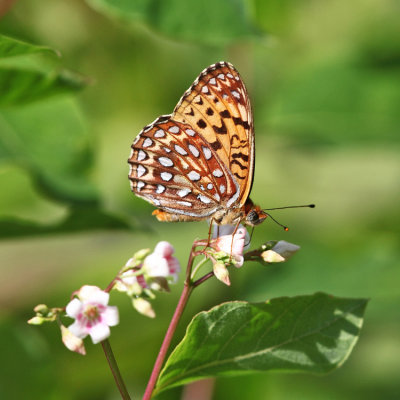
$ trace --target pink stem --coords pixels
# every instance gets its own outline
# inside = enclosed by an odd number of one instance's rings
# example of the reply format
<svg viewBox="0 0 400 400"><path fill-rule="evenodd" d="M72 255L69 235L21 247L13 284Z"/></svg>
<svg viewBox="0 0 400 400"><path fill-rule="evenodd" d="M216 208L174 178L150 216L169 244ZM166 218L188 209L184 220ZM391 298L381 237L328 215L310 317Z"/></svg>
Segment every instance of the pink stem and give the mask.
<svg viewBox="0 0 400 400"><path fill-rule="evenodd" d="M194 242L192 246L188 261L185 280L183 290L169 326L160 349L149 380L142 400L150 400L157 381L166 356L175 331L193 288L190 278L194 256L194 249L198 242Z"/></svg>
<svg viewBox="0 0 400 400"><path fill-rule="evenodd" d="M179 321L187 302L193 288L193 287L185 282L183 290L177 306L165 336L158 355L151 375L147 385L143 400L150 400L156 383L163 364L172 339Z"/></svg>

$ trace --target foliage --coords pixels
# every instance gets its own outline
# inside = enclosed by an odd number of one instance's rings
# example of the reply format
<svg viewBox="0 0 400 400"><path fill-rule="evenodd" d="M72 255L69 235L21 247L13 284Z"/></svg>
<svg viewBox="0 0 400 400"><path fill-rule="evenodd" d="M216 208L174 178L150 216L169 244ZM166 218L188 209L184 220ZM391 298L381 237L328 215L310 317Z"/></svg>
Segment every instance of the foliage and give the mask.
<svg viewBox="0 0 400 400"><path fill-rule="evenodd" d="M366 304L366 299L342 299L320 293L313 295L288 298L276 298L263 303L230 302L215 307L209 311L198 314L189 325L185 336L169 358L160 377L156 392L203 378L215 376L232 376L270 370L277 371L304 371L318 373L325 373L338 367L346 360L357 340L363 321L362 317Z"/></svg>
<svg viewBox="0 0 400 400"><path fill-rule="evenodd" d="M0 162L4 165L16 164L27 171L42 195L70 206L71 211L64 221L51 224L40 224L36 222L7 216L0 220L1 238L36 235L46 233L61 233L102 228L126 228L127 224L117 217L109 215L99 207L98 194L88 174L93 164L93 149L84 123L76 102L70 98L60 97L47 99L51 96L74 92L85 85L83 78L58 66L52 66L52 60L58 53L49 47L33 45L4 36L0 36ZM44 58L36 58L38 54Z"/></svg>

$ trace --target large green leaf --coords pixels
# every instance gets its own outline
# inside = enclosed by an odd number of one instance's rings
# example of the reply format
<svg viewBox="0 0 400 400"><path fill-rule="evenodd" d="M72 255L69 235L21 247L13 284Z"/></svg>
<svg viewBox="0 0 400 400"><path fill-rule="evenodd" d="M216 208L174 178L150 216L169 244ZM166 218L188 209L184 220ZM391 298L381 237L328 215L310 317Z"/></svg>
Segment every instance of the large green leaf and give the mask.
<svg viewBox="0 0 400 400"><path fill-rule="evenodd" d="M71 71L66 70L60 66L60 60L55 56L57 52L47 47L41 46L37 46L0 35L0 107L23 104L57 94L72 92L82 89L87 83L87 79Z"/></svg>
<svg viewBox="0 0 400 400"><path fill-rule="evenodd" d="M89 174L93 159L93 153L87 131L78 107L72 99L59 98L48 101L37 102L23 107L0 110L0 162L17 164L27 170L38 187L50 197L63 202L82 204L93 204L97 202L97 193L89 178Z"/></svg>
<svg viewBox="0 0 400 400"><path fill-rule="evenodd" d="M56 56L57 52L49 47L33 45L19 40L2 35L0 35L0 59L11 57L36 53L51 53Z"/></svg>
<svg viewBox="0 0 400 400"><path fill-rule="evenodd" d="M207 312L201 312L192 320L183 339L170 356L160 376L155 393L176 386L211 376L232 376L245 373L265 371L291 371L321 373L326 373L340 366L348 357L358 338L363 321L363 314L367 303L366 299L338 298L322 293L312 295L278 298L262 303L232 302L220 305Z"/></svg>
<svg viewBox="0 0 400 400"><path fill-rule="evenodd" d="M159 32L175 39L217 45L229 43L235 40L246 38L257 35L258 33L250 18L248 3L243 0L229 0L221 1L207 0L197 1L173 0L142 0L138 1L120 0L87 0L92 6L107 15L115 15L133 22L142 22Z"/></svg>

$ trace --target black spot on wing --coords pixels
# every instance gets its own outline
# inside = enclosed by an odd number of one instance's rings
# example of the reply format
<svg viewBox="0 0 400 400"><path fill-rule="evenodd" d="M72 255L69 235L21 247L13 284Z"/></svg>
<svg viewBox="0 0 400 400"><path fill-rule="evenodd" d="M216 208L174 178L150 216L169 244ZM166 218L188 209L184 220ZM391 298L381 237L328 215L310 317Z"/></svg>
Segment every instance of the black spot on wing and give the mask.
<svg viewBox="0 0 400 400"><path fill-rule="evenodd" d="M239 166L241 170L247 169L247 167L242 165L239 161L235 160L233 160L232 162L231 160L231 165L235 164Z"/></svg>
<svg viewBox="0 0 400 400"><path fill-rule="evenodd" d="M216 133L221 134L225 134L227 133L227 129L225 124L223 120L221 120L221 126L219 127L215 125L212 125L212 127Z"/></svg>
<svg viewBox="0 0 400 400"><path fill-rule="evenodd" d="M249 129L250 127L247 121L243 121L240 117L233 117L233 122L234 120L235 125L239 125L243 126L244 129Z"/></svg>
<svg viewBox="0 0 400 400"><path fill-rule="evenodd" d="M199 119L197 122L197 126L198 124L199 128L203 129L207 126L206 122L202 119Z"/></svg>
<svg viewBox="0 0 400 400"><path fill-rule="evenodd" d="M224 110L219 113L222 118L230 118L231 116L230 112L228 110Z"/></svg>
<svg viewBox="0 0 400 400"><path fill-rule="evenodd" d="M217 140L211 143L210 144L211 147L216 151L222 148L222 146L219 140L217 138Z"/></svg>
<svg viewBox="0 0 400 400"><path fill-rule="evenodd" d="M248 155L242 154L244 153L234 153L233 155L232 153L232 158L237 159L241 158L243 161L247 162L249 158Z"/></svg>

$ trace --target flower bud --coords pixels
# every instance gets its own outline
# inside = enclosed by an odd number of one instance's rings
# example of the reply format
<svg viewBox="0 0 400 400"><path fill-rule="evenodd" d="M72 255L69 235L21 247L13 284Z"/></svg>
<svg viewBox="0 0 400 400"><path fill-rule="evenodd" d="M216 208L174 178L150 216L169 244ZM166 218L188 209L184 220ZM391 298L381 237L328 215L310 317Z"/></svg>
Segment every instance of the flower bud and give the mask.
<svg viewBox="0 0 400 400"><path fill-rule="evenodd" d="M229 272L228 271L224 263L219 261L213 265L213 271L216 278L225 284L229 286L230 286Z"/></svg>
<svg viewBox="0 0 400 400"><path fill-rule="evenodd" d="M82 355L86 355L86 351L83 342L83 340L72 334L70 330L63 325L61 325L62 340L65 346L71 351L78 353Z"/></svg>
<svg viewBox="0 0 400 400"><path fill-rule="evenodd" d="M285 260L286 259L279 254L272 250L267 250L261 253L261 255L262 259L266 262L269 263L273 263L284 262Z"/></svg>
<svg viewBox="0 0 400 400"><path fill-rule="evenodd" d="M150 254L151 250L147 248L148 249L142 249L135 253L133 258L139 262L139 263L143 262L146 257ZM133 266L138 266L136 265L135 265Z"/></svg>
<svg viewBox="0 0 400 400"><path fill-rule="evenodd" d="M47 321L46 320L44 317L39 316L35 316L28 320L27 323L33 325L40 325Z"/></svg>
<svg viewBox="0 0 400 400"><path fill-rule="evenodd" d="M49 313L49 309L47 305L43 304L38 304L38 305L34 307L34 311L38 314L40 314L44 316L48 314Z"/></svg>
<svg viewBox="0 0 400 400"><path fill-rule="evenodd" d="M140 313L146 316L151 318L155 318L156 315L151 305L151 303L144 299L139 297L140 298L136 298L132 299L132 304L135 309Z"/></svg>
<svg viewBox="0 0 400 400"><path fill-rule="evenodd" d="M284 258L285 262L287 260L295 254L300 248L300 246L281 240L276 243L272 248L273 251L277 253Z"/></svg>

